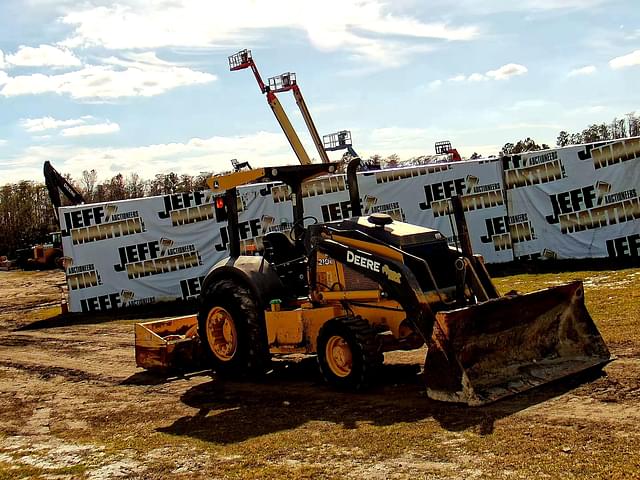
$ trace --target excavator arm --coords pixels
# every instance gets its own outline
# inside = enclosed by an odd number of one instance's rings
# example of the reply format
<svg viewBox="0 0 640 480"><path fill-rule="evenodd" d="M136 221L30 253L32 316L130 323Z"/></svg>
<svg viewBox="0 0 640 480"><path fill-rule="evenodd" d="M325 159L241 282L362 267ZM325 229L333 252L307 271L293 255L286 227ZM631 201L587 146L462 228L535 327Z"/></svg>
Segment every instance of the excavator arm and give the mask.
<svg viewBox="0 0 640 480"><path fill-rule="evenodd" d="M43 169L46 184L51 201L54 208L54 213L57 221L58 219L58 208L62 205L61 202L60 191L67 198L72 205L77 205L85 203L85 200L81 193L77 191L73 185L66 179L53 167L49 161L45 161Z"/></svg>

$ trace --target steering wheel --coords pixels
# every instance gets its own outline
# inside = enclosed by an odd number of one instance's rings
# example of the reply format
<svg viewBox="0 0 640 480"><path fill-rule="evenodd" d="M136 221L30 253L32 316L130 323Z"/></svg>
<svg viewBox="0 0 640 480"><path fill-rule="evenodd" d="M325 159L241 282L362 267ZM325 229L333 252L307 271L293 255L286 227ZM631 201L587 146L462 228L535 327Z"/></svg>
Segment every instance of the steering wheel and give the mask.
<svg viewBox="0 0 640 480"><path fill-rule="evenodd" d="M306 230L304 227L305 220L313 220L313 225L319 223L317 218L313 216L305 216L295 222L294 222L289 232L289 238L296 243L301 241L304 237Z"/></svg>

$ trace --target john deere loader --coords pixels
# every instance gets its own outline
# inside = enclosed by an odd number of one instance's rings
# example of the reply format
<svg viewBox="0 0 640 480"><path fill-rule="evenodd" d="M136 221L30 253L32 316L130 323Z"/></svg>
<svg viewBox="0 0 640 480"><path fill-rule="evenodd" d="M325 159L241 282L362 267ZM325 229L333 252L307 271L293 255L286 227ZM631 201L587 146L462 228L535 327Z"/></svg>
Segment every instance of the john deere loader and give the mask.
<svg viewBox="0 0 640 480"><path fill-rule="evenodd" d="M335 173L336 164L315 164L252 170L209 179L211 190L223 192L230 240L230 255L211 269L204 279L198 316L136 325L136 356L139 367L154 368L175 366L202 350L210 366L219 374L232 378L265 373L273 356L293 353L316 354L318 367L327 383L339 389L359 390L374 382L385 352L429 346L424 368L428 396L437 400L479 405L588 369L600 368L610 361L610 353L585 307L583 283L577 281L523 295L512 292L501 296L491 281L481 257L472 254L460 200L452 199L461 247L451 247L442 233L432 229L396 221L384 214L361 216L355 159L349 166L347 175L353 218L325 224L303 214L302 183L318 175ZM241 256L235 187L256 180L281 181L290 186L295 224L289 233L273 232L264 235L262 256Z"/></svg>

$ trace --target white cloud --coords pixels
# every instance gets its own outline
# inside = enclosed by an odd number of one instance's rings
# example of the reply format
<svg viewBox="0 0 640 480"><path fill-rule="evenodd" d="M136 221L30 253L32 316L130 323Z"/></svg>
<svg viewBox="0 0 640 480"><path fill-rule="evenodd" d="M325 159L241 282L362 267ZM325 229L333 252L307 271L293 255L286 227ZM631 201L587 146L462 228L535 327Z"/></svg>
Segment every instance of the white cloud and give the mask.
<svg viewBox="0 0 640 480"><path fill-rule="evenodd" d="M587 9L595 7L608 2L610 0L522 0L519 2L514 2L520 4L520 6L531 10L570 10Z"/></svg>
<svg viewBox="0 0 640 480"><path fill-rule="evenodd" d="M478 73L472 73L467 79L468 81L473 82L484 81L489 79L484 75L479 73Z"/></svg>
<svg viewBox="0 0 640 480"><path fill-rule="evenodd" d="M610 0L522 0L516 1L494 0L457 0L454 4L448 0L431 0L430 4L434 7L439 6L447 10L448 14L458 13L462 13L466 15L473 14L483 14L487 15L503 12L536 12L591 9L610 2Z"/></svg>
<svg viewBox="0 0 640 480"><path fill-rule="evenodd" d="M0 86L1 86L8 82L9 78L9 76L4 71L0 71Z"/></svg>
<svg viewBox="0 0 640 480"><path fill-rule="evenodd" d="M29 132L38 132L65 127L69 127L83 124L88 119L92 117L84 117L76 119L61 120L48 116L47 117L22 119L20 123L25 130Z"/></svg>
<svg viewBox="0 0 640 480"><path fill-rule="evenodd" d="M519 123L515 123L503 124L495 126L495 129L500 130L527 130L538 129L555 130L559 131L564 127L560 124L538 123L533 123L521 122Z"/></svg>
<svg viewBox="0 0 640 480"><path fill-rule="evenodd" d="M53 118L49 116L45 117L21 120L21 125L27 132L34 133L42 132L50 130L60 130L60 135L64 137L73 137L114 133L120 131L120 126L116 123L108 120L101 123L95 123L94 117L87 115L79 118L62 120ZM51 135L40 135L33 137L39 140L51 138Z"/></svg>
<svg viewBox="0 0 640 480"><path fill-rule="evenodd" d="M109 100L123 97L142 96L147 97L161 94L176 87L206 83L216 80L216 76L177 65L145 62L138 60L121 60L113 58L107 59L107 65L88 65L78 70L55 75L47 75L39 73L10 77L6 81L0 93L7 97L31 94L53 93L66 94L75 99L84 100Z"/></svg>
<svg viewBox="0 0 640 480"><path fill-rule="evenodd" d="M41 45L38 47L29 47L24 45L19 47L18 51L13 54L6 54L5 61L8 65L24 67L40 67L44 66L53 67L63 67L80 66L81 62L72 52L65 48L61 48L49 45Z"/></svg>
<svg viewBox="0 0 640 480"><path fill-rule="evenodd" d="M398 155L403 159L407 159L414 156L434 154L433 145L435 141L448 136L437 128L384 127L372 130L368 132L361 132L365 135L359 135L358 138L364 137L357 143L366 145L369 148L358 148L358 153L365 156L372 154L379 154L383 156L387 156L394 153Z"/></svg>
<svg viewBox="0 0 640 480"><path fill-rule="evenodd" d="M554 102L548 100L540 99L530 99L526 100L516 101L508 110L525 110L541 108L548 107L554 104Z"/></svg>
<svg viewBox="0 0 640 480"><path fill-rule="evenodd" d="M0 69L6 68L5 67L5 65L4 54L2 50L0 50Z"/></svg>
<svg viewBox="0 0 640 480"><path fill-rule="evenodd" d="M268 166L298 163L283 133L257 132L251 134L228 137L193 138L185 142L168 143L124 148L110 147L90 148L71 145L46 145L29 147L17 156L3 159L2 172L4 181L9 182L27 178L37 178L41 175L42 163L46 160L52 161L57 169L78 178L88 165L95 165L101 180L120 172L126 175L134 172L145 178L152 178L156 173L173 171L177 173L187 173L193 175L203 171L227 171L231 169L230 158L237 158L252 163L257 160L261 166Z"/></svg>
<svg viewBox="0 0 640 480"><path fill-rule="evenodd" d="M597 114L601 115L605 111L606 111L608 107L601 105L593 105L589 106L585 106L576 108L572 110L566 111L565 114L570 115L577 115L582 116L586 115Z"/></svg>
<svg viewBox="0 0 640 480"><path fill-rule="evenodd" d="M7 144L7 140L5 139L0 139L0 146L3 146Z"/></svg>
<svg viewBox="0 0 640 480"><path fill-rule="evenodd" d="M392 40L382 39L373 39L350 36L352 43L348 47L344 46L350 53L349 58L357 62L359 66L341 71L339 74L345 76L359 76L368 74L385 69L394 68L404 65L410 62L411 58L419 54L433 51L435 47L428 45L411 45Z"/></svg>
<svg viewBox="0 0 640 480"><path fill-rule="evenodd" d="M569 77L577 76L581 76L594 74L597 70L595 66L591 65L587 66L585 66L580 68L572 69L568 74Z"/></svg>
<svg viewBox="0 0 640 480"><path fill-rule="evenodd" d="M441 87L442 83L443 83L442 80L437 79L432 81L428 84L428 89L431 90L435 90Z"/></svg>
<svg viewBox="0 0 640 480"><path fill-rule="evenodd" d="M502 80L507 79L513 76L523 75L529 71L525 66L518 64L513 63L509 63L502 66L495 70L488 71L486 75L497 80Z"/></svg>
<svg viewBox="0 0 640 480"><path fill-rule="evenodd" d="M528 70L525 66L511 63L504 65L498 69L489 71L485 74L477 73L473 73L467 76L463 74L459 74L449 78L448 82L460 83L465 82L477 82L486 81L491 79L496 80L503 80L513 76L521 75L527 72ZM430 83L439 86L442 84L442 80L436 80Z"/></svg>
<svg viewBox="0 0 640 480"><path fill-rule="evenodd" d="M640 50L636 50L632 52L632 53L614 58L608 63L612 69L619 69L628 67L633 66L640 65Z"/></svg>
<svg viewBox="0 0 640 480"><path fill-rule="evenodd" d="M502 145L488 144L490 145L462 145L456 148L462 156L466 158L470 157L474 153L478 153L482 157L488 157L492 155L496 155L501 151Z"/></svg>
<svg viewBox="0 0 640 480"><path fill-rule="evenodd" d="M93 135L98 135L114 133L120 131L120 127L117 123L109 122L89 125L83 125L66 128L61 131L61 135L64 137L71 137Z"/></svg>
<svg viewBox="0 0 640 480"><path fill-rule="evenodd" d="M370 0L330 0L316 4L294 0L275 0L268 2L257 2L253 0L240 0L226 4L196 0L173 0L169 2L141 2L133 0L125 0L115 5L81 8L64 16L61 20L74 29L72 36L60 44L72 47L97 45L110 49L146 49L166 47L217 47L259 42L268 29L293 29L305 32L314 46L325 51L346 50L356 58L378 63L392 62L389 66L393 66L406 56L407 52L397 46L414 47L406 40L443 40L450 41L469 40L480 34L476 26L450 26L445 23L425 23L409 16L397 15L392 11L393 4Z"/></svg>

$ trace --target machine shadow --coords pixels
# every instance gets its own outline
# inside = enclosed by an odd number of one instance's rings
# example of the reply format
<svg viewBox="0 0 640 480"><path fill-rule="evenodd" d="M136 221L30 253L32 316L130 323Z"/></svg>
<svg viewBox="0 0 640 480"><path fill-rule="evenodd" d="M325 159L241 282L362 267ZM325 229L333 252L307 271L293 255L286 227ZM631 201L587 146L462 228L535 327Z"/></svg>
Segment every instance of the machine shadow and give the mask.
<svg viewBox="0 0 640 480"><path fill-rule="evenodd" d="M277 432L296 428L310 421L321 421L334 423L348 429L353 429L363 422L377 426L382 426L433 419L448 431L461 431L472 428L482 436L492 433L495 421L565 393L585 382L593 380L604 374L599 370L587 372L481 407L470 407L430 400L426 394L419 365L384 365L377 387L362 393L347 393L334 391L321 382L314 359L294 364L282 365L261 383L249 383L215 380L191 388L181 396L182 403L199 410L196 414L179 418L172 424L157 430L171 435L186 436L217 444L231 444Z"/></svg>
<svg viewBox="0 0 640 480"><path fill-rule="evenodd" d="M16 328L15 331L23 331L65 327L81 325L89 325L107 323L114 321L157 319L164 317L168 317L193 314L197 309L196 304L192 302L177 301L152 305L131 307L115 311L83 313L72 313L60 314L47 318L31 322Z"/></svg>
<svg viewBox="0 0 640 480"><path fill-rule="evenodd" d="M600 258L578 259L513 261L506 263L488 264L487 268L492 278L496 278L522 274L542 274L593 271L606 271L632 268L640 266L640 259L631 257L627 258Z"/></svg>

